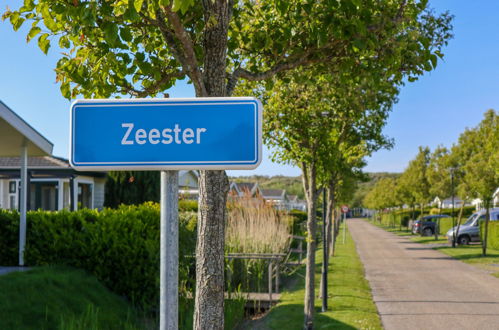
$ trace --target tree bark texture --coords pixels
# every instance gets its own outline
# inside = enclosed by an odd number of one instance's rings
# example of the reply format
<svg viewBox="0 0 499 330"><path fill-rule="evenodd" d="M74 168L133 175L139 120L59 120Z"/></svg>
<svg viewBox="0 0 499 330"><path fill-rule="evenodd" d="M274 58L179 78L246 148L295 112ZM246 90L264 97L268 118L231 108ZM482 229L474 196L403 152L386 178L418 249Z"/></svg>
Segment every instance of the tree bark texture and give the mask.
<svg viewBox="0 0 499 330"><path fill-rule="evenodd" d="M331 257L333 248L331 247L333 232L332 234L333 227L332 222L333 218L334 200L334 194L333 189L334 185L329 184L326 194L326 220L325 218L326 224L326 235L325 240L327 243L327 251L324 250L324 253L327 253L327 256L325 264L325 268L328 269L329 265L329 258ZM320 285L321 291L319 296L320 298L324 297L325 292L323 292L324 287L323 286L323 279L321 276L321 281Z"/></svg>
<svg viewBox="0 0 499 330"><path fill-rule="evenodd" d="M313 329L314 306L315 292L315 263L316 241L316 212L318 193L316 185L316 171L315 164L311 163L310 166L303 164L302 165L303 176L302 174L304 189L306 194L308 211L307 224L307 256L306 269L305 286L304 309L304 329Z"/></svg>
<svg viewBox="0 0 499 330"><path fill-rule="evenodd" d="M198 236L196 250L196 285L195 302L194 329L224 329L224 231L226 214L225 209L229 184L225 171L201 171L199 196L200 202L198 213Z"/></svg>
<svg viewBox="0 0 499 330"><path fill-rule="evenodd" d="M224 229L226 217L226 202L229 189L229 183L225 171L201 171L199 186L198 236L196 250L196 290L193 328L197 330L204 329L224 329L224 252L225 234ZM197 97L226 97L226 60L229 22L232 14L233 0L203 0L205 27L203 34L203 55L202 88L196 91Z"/></svg>

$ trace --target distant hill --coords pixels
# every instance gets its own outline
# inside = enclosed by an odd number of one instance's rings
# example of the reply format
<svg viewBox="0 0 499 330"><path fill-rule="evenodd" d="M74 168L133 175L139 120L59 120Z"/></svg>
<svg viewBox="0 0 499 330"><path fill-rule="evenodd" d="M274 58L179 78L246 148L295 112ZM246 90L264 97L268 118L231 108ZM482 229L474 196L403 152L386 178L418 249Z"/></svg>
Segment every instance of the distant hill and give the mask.
<svg viewBox="0 0 499 330"><path fill-rule="evenodd" d="M252 176L229 177L230 181L241 182L254 182L258 183L261 188L266 189L285 189L288 195L298 195L298 199L304 199L304 195L301 178L300 176L295 177L285 176L268 176L254 175Z"/></svg>
<svg viewBox="0 0 499 330"><path fill-rule="evenodd" d="M292 177L288 176L270 176L255 175L251 176L229 177L230 181L241 182L257 182L262 189L286 189L287 194L298 195L300 199L305 199L302 184L301 176ZM352 199L349 204L352 207L360 207L365 196L380 179L388 177L397 178L401 175L401 173L379 172L374 172L372 173L367 173L368 179L367 181L358 183L357 188Z"/></svg>

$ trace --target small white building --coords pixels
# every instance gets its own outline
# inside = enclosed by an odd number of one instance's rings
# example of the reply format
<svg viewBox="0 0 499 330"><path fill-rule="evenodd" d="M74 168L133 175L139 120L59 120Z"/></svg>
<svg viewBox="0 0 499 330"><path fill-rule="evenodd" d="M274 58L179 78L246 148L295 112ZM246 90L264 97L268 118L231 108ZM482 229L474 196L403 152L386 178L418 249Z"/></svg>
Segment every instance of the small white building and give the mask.
<svg viewBox="0 0 499 330"><path fill-rule="evenodd" d="M79 172L72 169L66 159L52 156L40 156L36 157L28 157L27 210L34 210L39 209L53 211L65 209L74 210L81 208L99 209L103 208L104 200L106 173L100 172ZM0 208L9 209L19 209L20 183L20 157L0 157Z"/></svg>
<svg viewBox="0 0 499 330"><path fill-rule="evenodd" d="M183 170L179 172L179 194L181 198L196 200L199 196L199 183L198 185L199 176L198 172L193 170Z"/></svg>
<svg viewBox="0 0 499 330"><path fill-rule="evenodd" d="M306 211L307 207L306 202L297 198L299 197L296 195L288 195L288 199L287 208L289 210L295 210Z"/></svg>
<svg viewBox="0 0 499 330"><path fill-rule="evenodd" d="M452 208L453 204L452 197L448 197L448 198L441 200L438 196L432 201L431 205L436 207L447 208ZM469 204L467 203L460 198L456 196L454 198L454 208L459 208L464 203L465 206Z"/></svg>
<svg viewBox="0 0 499 330"><path fill-rule="evenodd" d="M261 189L261 196L266 202L270 204L277 209L282 210L287 209L287 202L288 202L287 198L286 191L282 189Z"/></svg>
<svg viewBox="0 0 499 330"><path fill-rule="evenodd" d="M229 196L232 197L249 197L253 198L256 197L261 196L261 191L259 187L258 183L252 182L231 182L230 185L229 192Z"/></svg>

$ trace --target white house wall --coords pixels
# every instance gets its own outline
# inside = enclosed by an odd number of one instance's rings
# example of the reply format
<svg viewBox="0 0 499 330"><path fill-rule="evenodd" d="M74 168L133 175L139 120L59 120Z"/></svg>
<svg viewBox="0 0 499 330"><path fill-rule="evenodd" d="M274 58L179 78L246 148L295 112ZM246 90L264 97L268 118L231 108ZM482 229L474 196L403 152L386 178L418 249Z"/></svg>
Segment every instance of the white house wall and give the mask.
<svg viewBox="0 0 499 330"><path fill-rule="evenodd" d="M5 189L4 188L4 182L7 180L0 180L0 209L2 208L6 208L6 197L4 193Z"/></svg>
<svg viewBox="0 0 499 330"><path fill-rule="evenodd" d="M93 207L98 209L102 209L104 207L105 191L105 179L103 178L95 178L93 190L92 189L93 197Z"/></svg>

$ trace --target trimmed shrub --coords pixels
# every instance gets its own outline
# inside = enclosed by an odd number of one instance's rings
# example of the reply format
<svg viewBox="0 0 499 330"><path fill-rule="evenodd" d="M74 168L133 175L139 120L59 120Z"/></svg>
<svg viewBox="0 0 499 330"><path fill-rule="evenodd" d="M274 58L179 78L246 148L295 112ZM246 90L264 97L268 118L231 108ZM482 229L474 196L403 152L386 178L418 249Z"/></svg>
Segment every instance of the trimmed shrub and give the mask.
<svg viewBox="0 0 499 330"><path fill-rule="evenodd" d="M151 202L136 206L121 205L118 209L106 209L100 211L84 209L75 212L63 211L56 212L44 211L30 211L27 215L27 240L25 254L26 264L31 266L46 265L66 265L86 270L95 276L114 292L127 297L136 305L144 308L157 307L159 296L159 205ZM194 259L188 257L195 251L195 238L196 216L192 213L181 213L179 221L179 276L181 280L181 293L191 286L188 274ZM4 265L17 265L19 212L0 211L0 263Z"/></svg>
<svg viewBox="0 0 499 330"><path fill-rule="evenodd" d="M198 204L197 200L192 200L182 199L178 201L179 212L198 212Z"/></svg>
<svg viewBox="0 0 499 330"><path fill-rule="evenodd" d="M304 236L305 234L305 227L308 215L307 216L307 212L299 210L293 210L289 211L289 216L291 216L292 220L292 225L293 229L292 231L293 235Z"/></svg>
<svg viewBox="0 0 499 330"><path fill-rule="evenodd" d="M499 221L489 221L488 229L487 246L487 247L492 249L499 250ZM483 242L485 225L485 221L480 221L480 236Z"/></svg>

